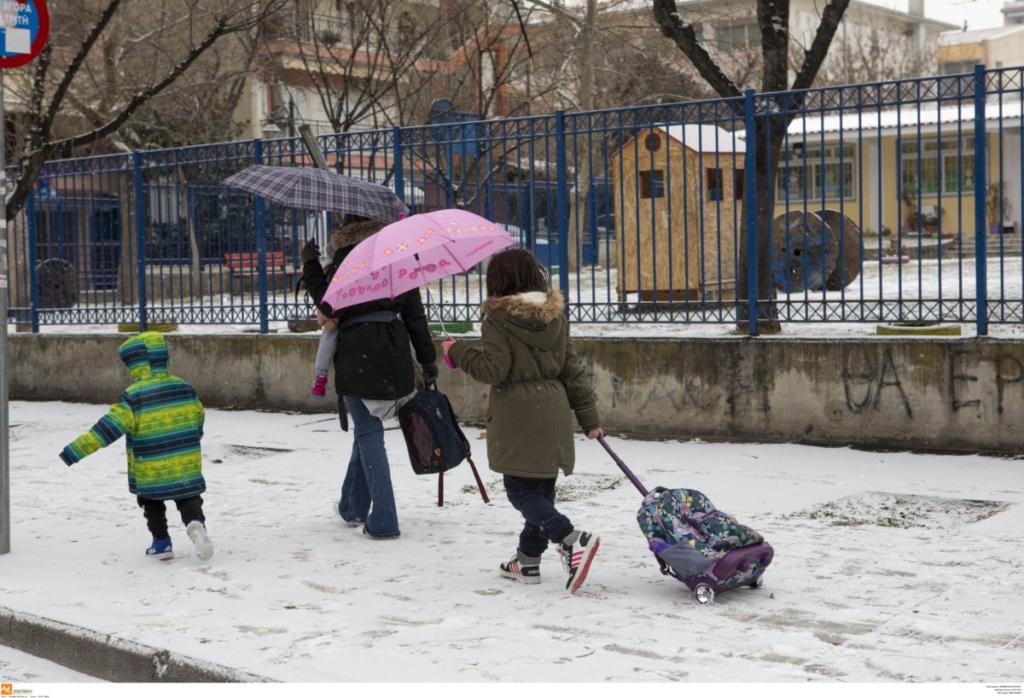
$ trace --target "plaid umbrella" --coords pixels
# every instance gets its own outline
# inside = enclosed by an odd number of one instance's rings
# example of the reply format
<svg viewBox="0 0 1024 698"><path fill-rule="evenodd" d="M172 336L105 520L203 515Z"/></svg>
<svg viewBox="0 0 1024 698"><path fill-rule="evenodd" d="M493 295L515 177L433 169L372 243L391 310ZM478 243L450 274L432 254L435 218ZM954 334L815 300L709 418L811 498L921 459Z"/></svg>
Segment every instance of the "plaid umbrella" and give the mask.
<svg viewBox="0 0 1024 698"><path fill-rule="evenodd" d="M408 210L400 198L390 189L382 185L341 175L329 170L315 168L254 165L223 180L226 186L246 191L288 208L316 210L358 215L385 223L392 223Z"/></svg>

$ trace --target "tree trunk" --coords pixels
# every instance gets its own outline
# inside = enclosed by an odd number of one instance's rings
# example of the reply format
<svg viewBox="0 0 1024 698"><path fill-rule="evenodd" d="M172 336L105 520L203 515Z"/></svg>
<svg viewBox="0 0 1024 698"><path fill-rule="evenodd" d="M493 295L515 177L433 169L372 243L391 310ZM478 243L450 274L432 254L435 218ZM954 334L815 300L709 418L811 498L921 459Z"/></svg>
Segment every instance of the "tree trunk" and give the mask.
<svg viewBox="0 0 1024 698"><path fill-rule="evenodd" d="M201 291L202 275L200 249L197 228L189 205L188 190L188 181L182 168L179 167L177 188L179 195L179 201L178 210L184 213L188 234L190 254L190 273L191 287L189 296L195 296L202 295Z"/></svg>
<svg viewBox="0 0 1024 698"><path fill-rule="evenodd" d="M590 137L586 134L576 136L584 143L567 144L567 150L576 156L574 164L576 188L576 195L571 197L568 224L568 248L569 272L579 271L583 245L586 240L586 212L590 195L592 172L592 160L593 154L589 146ZM597 13L597 0L587 0L586 12L580 34L579 64L580 68L580 111L591 111L595 108L594 85L594 47L595 25ZM571 144L583 146L569 149Z"/></svg>

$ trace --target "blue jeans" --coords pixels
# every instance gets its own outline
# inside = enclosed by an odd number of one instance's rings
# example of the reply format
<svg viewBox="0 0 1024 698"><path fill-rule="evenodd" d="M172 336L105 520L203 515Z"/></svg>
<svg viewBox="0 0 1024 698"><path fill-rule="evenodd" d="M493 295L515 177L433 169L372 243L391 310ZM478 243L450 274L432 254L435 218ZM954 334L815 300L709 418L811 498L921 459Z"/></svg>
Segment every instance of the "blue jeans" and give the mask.
<svg viewBox="0 0 1024 698"><path fill-rule="evenodd" d="M532 478L504 475L504 484L509 501L522 514L525 521L524 528L520 535L519 550L528 557L538 557L548 548L548 542L559 542L574 531L574 527L568 518L554 507L556 478Z"/></svg>
<svg viewBox="0 0 1024 698"><path fill-rule="evenodd" d="M400 533L394 496L390 475L390 469L384 444L383 427L381 420L371 415L361 399L350 396L343 396L344 404L352 419L354 439L352 453L341 491L339 511L342 518L350 522L365 522L366 532L375 537L397 537Z"/></svg>

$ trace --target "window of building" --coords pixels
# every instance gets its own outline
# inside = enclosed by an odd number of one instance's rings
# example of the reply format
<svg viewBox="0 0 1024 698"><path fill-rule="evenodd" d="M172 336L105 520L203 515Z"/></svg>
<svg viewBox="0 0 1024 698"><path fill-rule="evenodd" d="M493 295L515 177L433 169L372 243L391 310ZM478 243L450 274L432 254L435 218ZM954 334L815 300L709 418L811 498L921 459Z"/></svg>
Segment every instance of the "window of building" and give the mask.
<svg viewBox="0 0 1024 698"><path fill-rule="evenodd" d="M975 61L953 61L940 63L939 68L940 74L945 75L955 75L967 73L973 73Z"/></svg>
<svg viewBox="0 0 1024 698"><path fill-rule="evenodd" d="M943 194L971 193L974 188L974 170L975 158L973 133L964 133L959 137L943 138L941 142L936 138L922 141L912 140L902 140L900 145L903 195L915 199L919 192L922 196L937 195L941 189Z"/></svg>
<svg viewBox="0 0 1024 698"><path fill-rule="evenodd" d="M845 146L841 148L837 145L804 149L799 143L782 153L776 178L776 195L778 200L801 201L805 198L809 201L851 199L857 197L854 174L855 158L855 146Z"/></svg>
<svg viewBox="0 0 1024 698"><path fill-rule="evenodd" d="M665 194L664 179L664 170L657 170L639 171L640 183L640 193L641 197L646 199L663 198Z"/></svg>
<svg viewBox="0 0 1024 698"><path fill-rule="evenodd" d="M728 51L745 50L759 47L761 43L760 29L756 23L715 27L714 42L719 49Z"/></svg>

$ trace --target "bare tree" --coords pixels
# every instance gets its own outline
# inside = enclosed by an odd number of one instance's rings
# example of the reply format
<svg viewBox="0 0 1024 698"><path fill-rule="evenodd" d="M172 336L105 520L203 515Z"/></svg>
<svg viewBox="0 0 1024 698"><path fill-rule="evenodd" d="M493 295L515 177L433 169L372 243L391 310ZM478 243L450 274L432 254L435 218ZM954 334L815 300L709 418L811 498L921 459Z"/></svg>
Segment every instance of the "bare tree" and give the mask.
<svg viewBox="0 0 1024 698"><path fill-rule="evenodd" d="M335 132L345 132L365 123L377 128L395 122L404 123L403 103L424 87L424 81L416 79L419 73L437 69L443 26L432 13L437 9L384 0L359 0L342 4L344 14L321 16L314 13L297 13L295 39L306 77L324 114Z"/></svg>
<svg viewBox="0 0 1024 698"><path fill-rule="evenodd" d="M935 73L937 68L937 47L933 42L920 46L915 37L905 35L880 26L852 27L848 29L844 27L835 40L833 49L824 62L815 81L816 86L888 81L916 77ZM795 65L806 48L794 42L791 48L791 64Z"/></svg>
<svg viewBox="0 0 1024 698"><path fill-rule="evenodd" d="M130 130L130 119L176 82L226 37L256 29L277 12L286 0L233 0L202 5L198 0L155 2L144 0L107 0L100 5L91 0L68 3L64 34L54 37L26 75L26 119L30 126L15 165L19 169L6 205L8 219L13 219L24 203L46 160L105 143L119 149L131 149L123 137Z"/></svg>
<svg viewBox="0 0 1024 698"><path fill-rule="evenodd" d="M825 5L811 45L806 48L791 85L789 81L790 57L789 0L756 0L757 22L760 33L762 75L760 89L768 93L803 90L812 86L824 61L850 0L831 0ZM764 326L765 330L778 331L777 310L773 301L774 291L768 264L774 203L777 164L788 126L797 113L801 97L797 94L788 96L787 102L756 116L754 134L746 133L746 139L755 138L756 166L757 235L758 247L757 272L758 282L757 297L767 306L765 310L769 322ZM717 94L724 98L742 97L740 87L728 77L699 42L692 24L681 15L674 0L654 0L652 8L655 19L662 33L673 41ZM748 275L740 273L739 292L741 298L746 297ZM745 236L740 237L740 259L744 259ZM741 318L745 307L740 305Z"/></svg>

